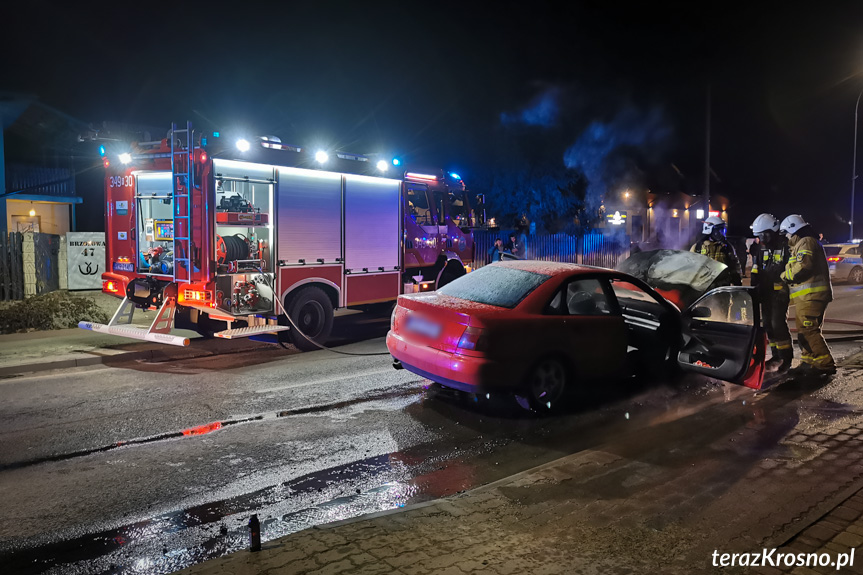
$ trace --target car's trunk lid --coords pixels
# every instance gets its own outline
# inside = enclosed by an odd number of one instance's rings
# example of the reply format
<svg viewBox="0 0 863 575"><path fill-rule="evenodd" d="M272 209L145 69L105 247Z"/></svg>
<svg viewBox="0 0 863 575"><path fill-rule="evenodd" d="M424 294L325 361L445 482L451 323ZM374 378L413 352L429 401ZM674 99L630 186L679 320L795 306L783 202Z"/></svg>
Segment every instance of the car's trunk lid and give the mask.
<svg viewBox="0 0 863 575"><path fill-rule="evenodd" d="M411 341L444 351L453 352L457 349L458 343L465 330L471 323L472 316L500 312L502 308L490 305L470 301L434 292L406 295L399 297L394 329L397 334Z"/></svg>

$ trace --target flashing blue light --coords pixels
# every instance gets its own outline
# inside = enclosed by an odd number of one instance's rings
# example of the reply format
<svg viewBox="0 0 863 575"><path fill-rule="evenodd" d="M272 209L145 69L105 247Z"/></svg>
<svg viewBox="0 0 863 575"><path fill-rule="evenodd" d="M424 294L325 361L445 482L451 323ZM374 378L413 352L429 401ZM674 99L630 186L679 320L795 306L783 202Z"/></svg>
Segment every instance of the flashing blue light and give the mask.
<svg viewBox="0 0 863 575"><path fill-rule="evenodd" d="M100 156L104 157L106 154L106 149L104 145L100 145L99 148L99 152Z"/></svg>
<svg viewBox="0 0 863 575"><path fill-rule="evenodd" d="M399 166L401 163L400 159L396 158L393 158L392 161L393 166Z"/></svg>
<svg viewBox="0 0 863 575"><path fill-rule="evenodd" d="M452 172L451 171L450 176L455 179L460 180L461 178L458 173Z"/></svg>
<svg viewBox="0 0 863 575"><path fill-rule="evenodd" d="M214 138L218 138L220 137L220 133L216 131L213 132L213 136Z"/></svg>
<svg viewBox="0 0 863 575"><path fill-rule="evenodd" d="M201 146L207 146L207 139L206 137L202 137L201 142Z"/></svg>

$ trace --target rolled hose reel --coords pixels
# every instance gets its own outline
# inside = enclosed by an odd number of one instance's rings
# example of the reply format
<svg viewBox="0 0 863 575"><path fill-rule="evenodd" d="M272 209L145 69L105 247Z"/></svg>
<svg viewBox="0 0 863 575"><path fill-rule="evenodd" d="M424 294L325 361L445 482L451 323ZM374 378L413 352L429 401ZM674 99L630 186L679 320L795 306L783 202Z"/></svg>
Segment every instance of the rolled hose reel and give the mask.
<svg viewBox="0 0 863 575"><path fill-rule="evenodd" d="M218 264L224 265L231 261L246 260L250 258L250 246L247 238L241 234L237 234L232 236L217 236L216 241L216 256Z"/></svg>

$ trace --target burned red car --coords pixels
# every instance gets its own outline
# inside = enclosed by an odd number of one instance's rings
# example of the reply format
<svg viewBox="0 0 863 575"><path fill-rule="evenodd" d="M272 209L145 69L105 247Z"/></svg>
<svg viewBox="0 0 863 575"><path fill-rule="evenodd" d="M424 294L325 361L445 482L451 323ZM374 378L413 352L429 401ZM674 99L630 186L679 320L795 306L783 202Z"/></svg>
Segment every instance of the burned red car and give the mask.
<svg viewBox="0 0 863 575"><path fill-rule="evenodd" d="M509 392L536 411L545 411L557 404L568 387L584 385L600 380L623 379L639 372L653 373L674 367L759 389L762 382L766 342L752 289L744 287L720 287L707 292L683 312L640 279L619 271L571 264L516 260L496 263L476 270L433 292L399 296L386 341L396 367L406 369L441 385L474 393Z"/></svg>

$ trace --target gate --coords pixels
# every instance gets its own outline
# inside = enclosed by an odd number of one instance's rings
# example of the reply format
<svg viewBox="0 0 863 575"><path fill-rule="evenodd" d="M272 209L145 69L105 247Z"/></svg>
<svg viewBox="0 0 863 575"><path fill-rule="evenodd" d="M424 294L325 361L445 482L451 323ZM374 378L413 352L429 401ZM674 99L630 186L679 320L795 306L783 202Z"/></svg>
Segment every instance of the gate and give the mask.
<svg viewBox="0 0 863 575"><path fill-rule="evenodd" d="M23 254L23 234L18 232L0 234L0 300L8 301L13 300L19 300L24 298Z"/></svg>

